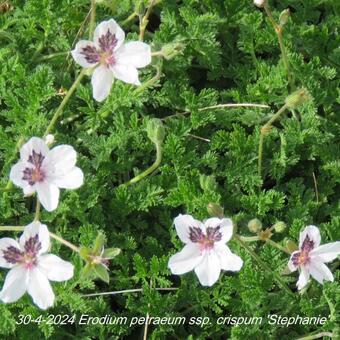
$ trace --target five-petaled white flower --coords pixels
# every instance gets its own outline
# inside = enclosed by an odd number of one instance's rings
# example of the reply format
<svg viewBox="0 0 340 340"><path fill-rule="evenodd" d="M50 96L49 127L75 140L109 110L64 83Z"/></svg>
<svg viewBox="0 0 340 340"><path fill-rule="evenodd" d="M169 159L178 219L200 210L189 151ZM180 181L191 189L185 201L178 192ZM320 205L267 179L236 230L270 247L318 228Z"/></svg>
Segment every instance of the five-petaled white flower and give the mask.
<svg viewBox="0 0 340 340"><path fill-rule="evenodd" d="M233 232L232 220L225 218L221 219L217 218L210 218L203 223L195 219L189 215L180 215L174 219L175 227L178 235L182 242L186 243L182 251L172 256L169 260L168 266L173 274L180 275L190 271L194 269L197 276L200 282L203 286L212 286L218 280L221 269L232 271L239 271L243 264L242 258L232 253L229 248L225 243L231 239Z"/></svg>
<svg viewBox="0 0 340 340"><path fill-rule="evenodd" d="M10 177L14 184L22 188L25 195L30 195L37 191L39 200L43 206L48 211L52 211L57 208L59 199L59 188L74 189L80 187L83 183L83 173L79 168L75 166L76 160L76 151L70 145L59 145L50 150L44 140L33 136L20 150L20 161L11 168Z"/></svg>
<svg viewBox="0 0 340 340"><path fill-rule="evenodd" d="M77 43L75 49L71 52L74 59L82 67L87 68L96 66L93 73L92 78L93 95L94 99L100 102L104 100L109 94L115 76L115 78L131 84L140 85L137 69L147 66L151 61L151 49L149 45L145 43L137 41L126 42L124 45L125 33L113 18L109 20L101 22L96 28L94 32L94 42L86 40L82 40Z"/></svg>
<svg viewBox="0 0 340 340"><path fill-rule="evenodd" d="M12 269L7 274L3 288L0 294L0 299L5 303L9 303L19 300L26 292L32 297L35 304L42 309L47 309L53 305L55 297L52 289L49 280L59 282L68 280L73 277L73 265L52 254L45 254L48 250L50 246L50 237L47 227L39 222L35 221L25 227L23 234L20 238L19 243L15 240L10 238L4 238L0 239L0 267Z"/></svg>
<svg viewBox="0 0 340 340"><path fill-rule="evenodd" d="M299 245L299 250L292 253L291 257L288 263L288 266L291 272L296 271L298 267L300 270L300 275L297 284L298 289L300 290L307 285L310 275L322 285L324 280L329 281L333 281L334 279L332 274L328 267L324 264L335 259L340 252L340 241L331 243L320 246L321 238L319 230L316 226L310 225L305 228L300 234Z"/></svg>

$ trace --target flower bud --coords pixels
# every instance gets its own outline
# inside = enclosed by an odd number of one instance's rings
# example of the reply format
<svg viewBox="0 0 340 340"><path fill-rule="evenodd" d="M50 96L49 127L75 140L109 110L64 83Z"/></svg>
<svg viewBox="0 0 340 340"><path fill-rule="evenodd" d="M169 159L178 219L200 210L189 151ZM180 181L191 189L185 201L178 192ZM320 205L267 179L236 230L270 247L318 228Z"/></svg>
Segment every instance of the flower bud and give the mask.
<svg viewBox="0 0 340 340"><path fill-rule="evenodd" d="M162 56L167 60L169 60L173 58L177 55L181 53L182 53L185 48L185 45L181 43L177 42L172 42L174 43L170 43L163 46L161 50Z"/></svg>
<svg viewBox="0 0 340 340"><path fill-rule="evenodd" d="M310 96L308 90L304 88L302 88L298 90L289 95L285 100L285 103L288 108L294 109L297 107L310 99Z"/></svg>
<svg viewBox="0 0 340 340"><path fill-rule="evenodd" d="M154 144L161 144L163 141L165 137L165 129L163 124L161 120L156 118L155 118L148 120L146 128L148 137Z"/></svg>
<svg viewBox="0 0 340 340"><path fill-rule="evenodd" d="M248 227L249 231L253 233L257 233L262 230L262 222L258 219L257 218L250 220L248 223Z"/></svg>
<svg viewBox="0 0 340 340"><path fill-rule="evenodd" d="M286 228L286 224L282 221L278 221L280 222L275 223L273 227L275 231L275 232L280 233L282 233Z"/></svg>
<svg viewBox="0 0 340 340"><path fill-rule="evenodd" d="M224 210L219 204L215 203L209 203L207 206L207 210L210 216L212 217L216 217L222 218L224 215Z"/></svg>
<svg viewBox="0 0 340 340"><path fill-rule="evenodd" d="M264 7L265 1L267 0L254 0L254 5L260 8L263 7Z"/></svg>
<svg viewBox="0 0 340 340"><path fill-rule="evenodd" d="M284 9L286 10L282 11L279 17L279 22L281 27L283 27L287 22L290 16L290 10L288 9Z"/></svg>
<svg viewBox="0 0 340 340"><path fill-rule="evenodd" d="M45 136L44 139L45 143L49 146L53 144L54 142L54 135L50 134L49 134Z"/></svg>
<svg viewBox="0 0 340 340"><path fill-rule="evenodd" d="M297 250L299 249L296 243L290 240L287 240L286 243L286 249L291 253L292 253Z"/></svg>

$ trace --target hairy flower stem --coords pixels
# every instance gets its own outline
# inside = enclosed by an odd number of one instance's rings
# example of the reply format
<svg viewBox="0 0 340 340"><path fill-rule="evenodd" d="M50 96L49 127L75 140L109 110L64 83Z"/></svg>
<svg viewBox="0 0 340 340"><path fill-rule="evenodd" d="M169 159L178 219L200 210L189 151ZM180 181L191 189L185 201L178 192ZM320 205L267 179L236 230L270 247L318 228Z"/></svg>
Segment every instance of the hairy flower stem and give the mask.
<svg viewBox="0 0 340 340"><path fill-rule="evenodd" d="M140 23L139 25L140 29L139 40L142 41L143 41L145 33L145 31L149 21L149 17L151 13L153 7L156 5L157 1L158 0L150 0L147 10L144 16L139 15Z"/></svg>
<svg viewBox="0 0 340 340"><path fill-rule="evenodd" d="M260 237L258 236L252 236L248 237L242 236L237 236L244 242L250 242L263 241L272 246L287 254L291 254L288 250L276 242L268 238L264 240L260 239Z"/></svg>
<svg viewBox="0 0 340 340"><path fill-rule="evenodd" d="M290 65L287 54L285 46L283 40L283 27L279 24L274 19L267 1L264 2L264 7L265 11L268 16L271 23L277 35L280 48L281 52L282 59L285 67L289 85L290 87L290 91L294 91L295 89L295 83L293 73L291 72Z"/></svg>
<svg viewBox="0 0 340 340"><path fill-rule="evenodd" d="M263 261L261 259L241 238L237 235L234 235L234 239L246 250L261 267L267 271L271 273L272 273L274 278L277 282L291 297L295 298L295 296L293 293L282 279L280 275L279 275L275 272Z"/></svg>
<svg viewBox="0 0 340 340"><path fill-rule="evenodd" d="M39 200L37 197L36 203L36 207L34 221L39 221L40 217L40 211L41 205Z"/></svg>
<svg viewBox="0 0 340 340"><path fill-rule="evenodd" d="M37 59L37 62L45 61L58 57L62 56L66 56L70 55L70 52L68 51L66 52L60 52L54 53L40 57L41 58Z"/></svg>
<svg viewBox="0 0 340 340"><path fill-rule="evenodd" d="M80 252L80 249L71 243L67 241L61 237L51 232L49 232L50 237L54 239L68 247L74 251L78 253ZM25 228L26 227L18 226L0 226L0 231L12 231L19 232L24 230Z"/></svg>
<svg viewBox="0 0 340 340"><path fill-rule="evenodd" d="M116 295L120 294L129 293L141 292L144 290L141 288L137 288L139 289L130 289L118 291L114 291L98 293L89 294L81 295L84 297L95 297L99 296ZM175 291L179 289L177 288L173 288L169 287L171 288L153 288L153 290L160 291Z"/></svg>
<svg viewBox="0 0 340 340"><path fill-rule="evenodd" d="M93 40L93 36L95 24L96 14L96 0L91 0L91 6L89 30L89 40Z"/></svg>
<svg viewBox="0 0 340 340"><path fill-rule="evenodd" d="M287 108L288 108L286 104L285 104L275 113L267 123L262 126L260 136L258 151L258 174L261 178L262 176L262 167L263 149L263 144L265 135L269 132L272 127L272 123L276 121Z"/></svg>
<svg viewBox="0 0 340 340"><path fill-rule="evenodd" d="M71 87L67 92L66 96L64 98L54 114L49 124L44 133L44 137L50 133L53 129L58 120L62 114L65 106L79 85L86 72L86 69L82 69L82 70L78 75Z"/></svg>
<svg viewBox="0 0 340 340"><path fill-rule="evenodd" d="M122 185L128 186L130 185L138 182L153 172L158 168L161 163L162 157L162 148L161 143L156 143L156 159L155 161L150 167L140 174L136 176L129 181Z"/></svg>
<svg viewBox="0 0 340 340"><path fill-rule="evenodd" d="M124 26L134 19L137 15L138 16L139 15L135 12L133 12L133 13L129 15L129 17L124 20L121 24L123 26Z"/></svg>

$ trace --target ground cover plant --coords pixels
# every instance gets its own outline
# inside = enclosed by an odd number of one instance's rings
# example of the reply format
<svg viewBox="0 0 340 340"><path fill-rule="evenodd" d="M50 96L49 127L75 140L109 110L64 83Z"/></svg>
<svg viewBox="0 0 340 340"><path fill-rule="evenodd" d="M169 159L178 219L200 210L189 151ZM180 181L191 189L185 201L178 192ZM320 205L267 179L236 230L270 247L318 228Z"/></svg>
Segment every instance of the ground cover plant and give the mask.
<svg viewBox="0 0 340 340"><path fill-rule="evenodd" d="M110 338L191 339L221 338L240 339L310 339L339 337L339 241L340 237L339 174L339 23L340 3L335 0L282 1L220 0L73 0L13 0L0 2L0 196L0 316L1 338L106 339Z"/></svg>

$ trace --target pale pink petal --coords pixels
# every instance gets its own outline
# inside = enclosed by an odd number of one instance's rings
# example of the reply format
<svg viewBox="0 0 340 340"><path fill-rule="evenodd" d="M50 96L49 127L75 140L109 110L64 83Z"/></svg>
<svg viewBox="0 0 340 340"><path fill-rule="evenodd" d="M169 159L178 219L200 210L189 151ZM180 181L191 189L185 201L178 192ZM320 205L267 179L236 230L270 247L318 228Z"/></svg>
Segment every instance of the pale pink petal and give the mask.
<svg viewBox="0 0 340 340"><path fill-rule="evenodd" d="M76 189L80 187L83 183L84 179L84 175L82 171L82 170L77 167L74 167L70 172L62 176L55 177L52 181L56 185L60 188L71 189Z"/></svg>
<svg viewBox="0 0 340 340"><path fill-rule="evenodd" d="M300 269L300 273L299 278L296 285L297 285L298 289L299 290L300 290L306 286L308 282L310 276L310 272L309 271L305 266L301 266Z"/></svg>
<svg viewBox="0 0 340 340"><path fill-rule="evenodd" d="M29 185L27 185L23 188L24 196L26 197L30 196L35 193L36 190L34 184L33 186L28 184Z"/></svg>
<svg viewBox="0 0 340 340"><path fill-rule="evenodd" d="M312 259L315 258L322 262L329 262L334 260L340 253L340 241L336 241L338 242L329 243L324 245L322 245L311 251L310 255Z"/></svg>
<svg viewBox="0 0 340 340"><path fill-rule="evenodd" d="M28 271L22 266L16 266L9 271L6 277L4 285L2 290L0 293L0 299L5 303L9 303L14 302L21 298L25 293L27 288L28 278Z"/></svg>
<svg viewBox="0 0 340 340"><path fill-rule="evenodd" d="M180 275L188 272L194 269L202 260L202 256L198 245L190 243L186 245L180 252L170 257L168 265L172 273L176 275Z"/></svg>
<svg viewBox="0 0 340 340"><path fill-rule="evenodd" d="M111 69L109 68L105 65L100 65L93 72L91 81L93 90L93 97L96 101L101 102L105 99L106 99L110 92L114 78Z"/></svg>
<svg viewBox="0 0 340 340"><path fill-rule="evenodd" d="M238 271L242 268L243 264L243 260L238 256L237 255L232 253L227 245L226 245L222 243L215 243L214 250L218 257L220 262L221 269L229 271Z"/></svg>
<svg viewBox="0 0 340 340"><path fill-rule="evenodd" d="M200 264L195 267L195 272L202 286L212 286L218 279L220 274L221 268L220 262L219 258L215 252L209 252L211 253L206 252Z"/></svg>
<svg viewBox="0 0 340 340"><path fill-rule="evenodd" d="M305 239L308 234L309 239L313 241L314 243L313 248L315 248L319 246L321 241L321 238L319 230L316 226L310 225L311 226L307 226L300 234L299 245L300 250Z"/></svg>
<svg viewBox="0 0 340 340"><path fill-rule="evenodd" d="M138 72L136 67L130 64L128 65L122 64L118 64L118 63L111 66L111 67L114 77L126 83L130 84L139 85L141 84L138 77Z"/></svg>
<svg viewBox="0 0 340 340"><path fill-rule="evenodd" d="M141 68L146 66L151 63L151 50L150 45L143 42L136 41L132 41L125 44L118 50L116 55L116 59L119 64L123 64L127 65L130 64L137 68Z"/></svg>
<svg viewBox="0 0 340 340"><path fill-rule="evenodd" d="M43 255L39 257L38 267L43 274L50 280L59 282L68 280L73 277L74 269L73 265L69 262L63 260L57 256L52 254L46 254L48 255Z"/></svg>
<svg viewBox="0 0 340 340"><path fill-rule="evenodd" d="M292 260L295 254L300 253L300 251L294 251L291 255L290 260L288 262L288 267L291 273L292 272L293 272L297 270L298 266L294 266L296 265L292 262L294 261Z"/></svg>
<svg viewBox="0 0 340 340"><path fill-rule="evenodd" d="M96 28L94 32L94 42L98 49L103 49L103 42L102 44L103 38L105 41L105 37L114 35L116 42L113 47L113 50L117 50L122 44L123 43L125 38L125 34L124 32L114 19L109 19L111 20L101 22ZM112 38L111 41L113 40Z"/></svg>
<svg viewBox="0 0 340 340"><path fill-rule="evenodd" d="M309 266L311 276L321 284L323 284L323 280L330 281L334 282L334 278L331 272L327 266L324 263L320 262L312 261L310 264L310 268Z"/></svg>
<svg viewBox="0 0 340 340"><path fill-rule="evenodd" d="M28 168L33 168L33 165L25 161L20 161L13 166L12 167L10 173L10 179L15 185L20 187L27 191L27 187L32 189L33 190L34 190L32 186L30 185L29 184L27 180L23 180L24 174L24 170Z"/></svg>
<svg viewBox="0 0 340 340"><path fill-rule="evenodd" d="M178 235L182 242L186 243L190 242L190 237L189 239L190 233L190 227L198 228L201 229L202 223L199 221L195 219L190 215L185 215L179 214L174 220L174 224Z"/></svg>
<svg viewBox="0 0 340 340"><path fill-rule="evenodd" d="M60 195L59 189L55 184L44 182L40 182L42 183L36 183L36 188L38 195L39 200L44 208L48 211L50 212L56 209L58 205L59 199L59 193Z"/></svg>
<svg viewBox="0 0 340 340"><path fill-rule="evenodd" d="M20 238L19 242L22 249L24 249L26 243L29 239L34 238L37 234L38 236L38 243L39 241L41 246L38 253L39 255L44 253L48 251L50 247L50 238L48 229L46 225L42 224L38 221L33 221L33 222L26 226L23 233Z"/></svg>
<svg viewBox="0 0 340 340"><path fill-rule="evenodd" d="M51 149L46 160L48 167L48 177L61 176L66 174L73 169L76 163L77 159L77 154L75 150L72 146L68 145L59 145Z"/></svg>
<svg viewBox="0 0 340 340"><path fill-rule="evenodd" d="M30 269L30 274L27 289L28 294L33 298L33 301L39 308L44 310L52 306L53 306L55 296L52 289L50 284L47 278L38 268Z"/></svg>
<svg viewBox="0 0 340 340"><path fill-rule="evenodd" d="M74 59L76 63L85 68L93 67L94 66L99 62L100 58L100 56L98 52L94 43L90 41L85 40L81 40L76 44L75 49L71 51L72 56Z"/></svg>
<svg viewBox="0 0 340 340"><path fill-rule="evenodd" d="M18 243L18 242L11 238L3 238L1 239L0 240L0 267L7 268L11 268L17 264L15 263L11 263L7 261L4 257L4 251L8 251L9 246L10 247L13 247L19 251L21 251L20 246Z"/></svg>
<svg viewBox="0 0 340 340"><path fill-rule="evenodd" d="M22 161L24 161L28 162L30 156L32 155L33 151L34 151L39 154L40 152L44 158L49 151L49 149L44 140L40 138L36 137L32 137L29 141L22 146L20 150L20 157Z"/></svg>
<svg viewBox="0 0 340 340"><path fill-rule="evenodd" d="M233 224L231 219L225 218L221 219L214 217L215 218L210 218L205 221L204 224L206 228L215 228L220 227L219 231L220 231L222 235L222 239L217 243L224 243L228 242L231 238L233 234Z"/></svg>

